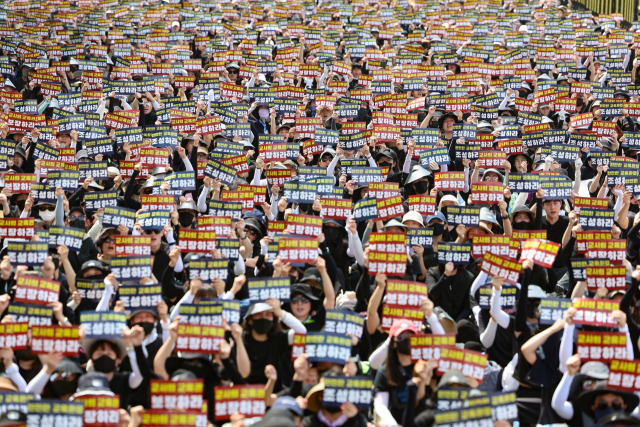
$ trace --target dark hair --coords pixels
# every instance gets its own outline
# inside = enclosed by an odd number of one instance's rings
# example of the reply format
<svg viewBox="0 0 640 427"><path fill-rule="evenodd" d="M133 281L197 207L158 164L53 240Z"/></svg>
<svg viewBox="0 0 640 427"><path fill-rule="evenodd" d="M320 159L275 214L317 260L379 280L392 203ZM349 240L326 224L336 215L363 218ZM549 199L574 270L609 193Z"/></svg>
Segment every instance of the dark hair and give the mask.
<svg viewBox="0 0 640 427"><path fill-rule="evenodd" d="M125 355L120 354L120 349L117 345L112 342L108 340L97 340L90 348L88 355L91 359L94 353L98 348L104 344L107 344L116 354L116 358L119 359Z"/></svg>
<svg viewBox="0 0 640 427"><path fill-rule="evenodd" d="M395 387L401 386L405 382L403 373L400 368L400 363L397 351L394 347L394 339L391 339L388 350L386 365L386 373L388 386Z"/></svg>

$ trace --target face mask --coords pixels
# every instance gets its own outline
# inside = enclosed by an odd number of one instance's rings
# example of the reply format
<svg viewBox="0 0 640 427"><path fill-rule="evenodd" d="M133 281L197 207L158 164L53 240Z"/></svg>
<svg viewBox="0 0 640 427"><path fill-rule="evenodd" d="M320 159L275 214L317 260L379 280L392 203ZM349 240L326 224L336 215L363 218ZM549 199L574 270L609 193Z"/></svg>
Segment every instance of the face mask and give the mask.
<svg viewBox="0 0 640 427"><path fill-rule="evenodd" d="M263 119L267 119L269 116L269 110L267 109L260 109L258 112L260 118Z"/></svg>
<svg viewBox="0 0 640 427"><path fill-rule="evenodd" d="M55 381L50 383L52 389L55 394L59 397L72 394L76 391L77 387L78 379L71 381Z"/></svg>
<svg viewBox="0 0 640 427"><path fill-rule="evenodd" d="M155 323L151 322L140 322L135 325L138 325L142 327L146 336L150 335L153 330L155 327Z"/></svg>
<svg viewBox="0 0 640 427"><path fill-rule="evenodd" d="M55 217L55 211L44 210L46 211L40 211L40 217L43 221L47 222L52 221Z"/></svg>
<svg viewBox="0 0 640 427"><path fill-rule="evenodd" d="M327 226L328 227L324 227L323 232L325 236L327 242L327 246L331 248L331 247L335 247L341 235L341 229Z"/></svg>
<svg viewBox="0 0 640 427"><path fill-rule="evenodd" d="M378 164L378 165L380 168L389 167L391 168L392 167L392 163L390 162L381 162L379 163Z"/></svg>
<svg viewBox="0 0 640 427"><path fill-rule="evenodd" d="M194 216L193 214L186 212L182 212L184 213L179 213L179 222L182 227L187 227L191 226L193 222Z"/></svg>
<svg viewBox="0 0 640 427"><path fill-rule="evenodd" d="M598 407L594 410L595 420L599 420L615 412L619 412L621 411L616 411L613 407L609 406L608 405L605 409L601 409Z"/></svg>
<svg viewBox="0 0 640 427"><path fill-rule="evenodd" d="M431 227L433 228L434 236L438 236L443 234L444 230L444 224L436 223L434 223Z"/></svg>
<svg viewBox="0 0 640 427"><path fill-rule="evenodd" d="M396 349L400 354L409 355L410 353L410 340L406 339L401 341L396 341Z"/></svg>
<svg viewBox="0 0 640 427"><path fill-rule="evenodd" d="M116 361L108 356L104 355L93 361L93 365L96 372L109 373L114 371L116 367Z"/></svg>
<svg viewBox="0 0 640 427"><path fill-rule="evenodd" d="M114 183L113 179L109 178L109 179L102 181L102 185L104 186L104 190L108 190L114 187Z"/></svg>
<svg viewBox="0 0 640 427"><path fill-rule="evenodd" d="M517 222L512 224L512 228L518 230L527 230L529 227L529 223L527 222Z"/></svg>
<svg viewBox="0 0 640 427"><path fill-rule="evenodd" d="M22 211L24 210L25 202L27 200L21 200L16 202L16 206L18 207L20 211Z"/></svg>
<svg viewBox="0 0 640 427"><path fill-rule="evenodd" d="M415 183L414 184L414 188L417 194L423 194L427 192L429 187L429 185L428 181L420 181Z"/></svg>
<svg viewBox="0 0 640 427"><path fill-rule="evenodd" d="M254 319L252 325L254 331L259 334L266 334L271 330L273 323L274 322L268 319L262 318L260 319Z"/></svg>
<svg viewBox="0 0 640 427"><path fill-rule="evenodd" d="M323 407L323 410L329 413L335 414L341 412L341 408L338 406L334 407Z"/></svg>
<svg viewBox="0 0 640 427"><path fill-rule="evenodd" d="M85 220L76 218L70 221L70 227L81 229L84 229L85 227Z"/></svg>

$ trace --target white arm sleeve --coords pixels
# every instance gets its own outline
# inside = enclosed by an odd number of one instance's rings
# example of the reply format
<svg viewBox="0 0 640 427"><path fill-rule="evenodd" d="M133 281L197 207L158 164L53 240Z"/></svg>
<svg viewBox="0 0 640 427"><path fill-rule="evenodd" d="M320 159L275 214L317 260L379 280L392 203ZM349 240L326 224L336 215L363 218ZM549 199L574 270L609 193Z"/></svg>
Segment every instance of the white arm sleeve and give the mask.
<svg viewBox="0 0 640 427"><path fill-rule="evenodd" d="M552 399L551 406L556 412L559 415L563 418L568 420L573 418L574 413L573 405L569 402L567 400L572 382L574 377L569 375L565 372L560 382L554 391Z"/></svg>
<svg viewBox="0 0 640 427"><path fill-rule="evenodd" d="M329 176L333 177L335 169L339 161L343 156L334 156L331 161L327 168L326 173L327 176Z"/></svg>
<svg viewBox="0 0 640 427"><path fill-rule="evenodd" d="M469 192L470 187L469 186L469 168L464 168L465 178L465 186L463 190L465 193Z"/></svg>
<svg viewBox="0 0 640 427"><path fill-rule="evenodd" d="M41 394L43 390L50 378L50 375L45 372L44 367L28 384L25 391L28 393L38 394L37 395Z"/></svg>
<svg viewBox="0 0 640 427"><path fill-rule="evenodd" d="M470 289L470 295L473 297L480 287L485 284L488 277L487 273L483 271L481 271L476 278L473 283L471 288Z"/></svg>
<svg viewBox="0 0 640 427"><path fill-rule="evenodd" d="M503 371L502 384L503 391L516 391L519 387L519 381L513 378L514 371L517 364L518 358L518 354L516 353L508 364Z"/></svg>
<svg viewBox="0 0 640 427"><path fill-rule="evenodd" d="M6 367L5 373L10 380L17 386L19 392L25 392L27 387L27 383L21 375L19 371L19 367L16 363L12 363L7 369Z"/></svg>
<svg viewBox="0 0 640 427"><path fill-rule="evenodd" d="M138 365L136 356L135 351L131 350L128 354L132 371L128 379L128 384L130 389L134 389L140 386L144 379L141 373Z"/></svg>
<svg viewBox="0 0 640 427"><path fill-rule="evenodd" d="M262 172L262 170L260 169L256 169L254 173L254 175L250 185L259 186L261 185L260 179Z"/></svg>
<svg viewBox="0 0 640 427"><path fill-rule="evenodd" d="M208 195L209 189L206 187L204 187L200 194L198 198L197 205L198 210L202 213L206 212L207 208L206 204L206 200Z"/></svg>
<svg viewBox="0 0 640 427"><path fill-rule="evenodd" d="M492 318L485 329L480 335L480 340L483 346L488 349L493 345L497 331L498 325Z"/></svg>
<svg viewBox="0 0 640 427"><path fill-rule="evenodd" d="M374 156L369 155L367 158L368 162L371 168L372 167L377 167L377 163L376 165L375 160L373 157Z"/></svg>
<svg viewBox="0 0 640 427"><path fill-rule="evenodd" d="M283 323L292 330L299 334L306 334L307 332L306 328L298 319L294 317L291 313L285 312L285 315L281 322Z"/></svg>
<svg viewBox="0 0 640 427"><path fill-rule="evenodd" d="M391 413L388 408L389 400L389 392L378 392L375 394L374 405L374 412L379 418L382 424L388 427L398 427L397 421L393 417Z"/></svg>
<svg viewBox="0 0 640 427"><path fill-rule="evenodd" d="M492 291L492 295L490 299L490 313L496 321L501 327L505 329L509 327L510 322L510 318L508 314L502 311L500 301L501 291L496 291L495 288Z"/></svg>
<svg viewBox="0 0 640 427"><path fill-rule="evenodd" d="M427 319L428 322L431 328L432 334L435 335L444 335L445 331L441 324L439 322L437 315L433 312Z"/></svg>
<svg viewBox="0 0 640 427"><path fill-rule="evenodd" d="M371 368L378 371L385 362L387 358L389 344L391 339L389 338L383 342L377 349L372 352L369 358L369 364Z"/></svg>
<svg viewBox="0 0 640 427"><path fill-rule="evenodd" d="M234 263L234 274L237 276L245 273L246 268L243 257L239 255L239 257Z"/></svg>
<svg viewBox="0 0 640 427"><path fill-rule="evenodd" d="M404 162L402 172L406 174L409 174L411 171L411 166L412 156L407 155Z"/></svg>
<svg viewBox="0 0 640 427"><path fill-rule="evenodd" d="M573 353L573 341L574 337L575 325L573 324L565 324L563 334L561 341L559 353L559 368L560 372L564 373L567 371L566 362L571 356Z"/></svg>
<svg viewBox="0 0 640 427"><path fill-rule="evenodd" d="M619 332L624 332L626 335L626 359L629 360L633 360L634 358L634 354L633 345L630 336L628 326L625 324L624 328L619 328Z"/></svg>
<svg viewBox="0 0 640 427"><path fill-rule="evenodd" d="M95 311L100 312L104 311L108 311L108 309L111 298L115 292L114 286L105 278L104 282L105 286L103 295L96 308Z"/></svg>
<svg viewBox="0 0 640 427"><path fill-rule="evenodd" d="M191 163L188 158L189 157L185 157L183 160L183 162L185 166L185 171L193 171L193 167Z"/></svg>
<svg viewBox="0 0 640 427"><path fill-rule="evenodd" d="M170 315L170 322L172 322L178 316L180 307L183 304L189 304L193 302L195 296L193 295L189 292L187 292L182 298L173 308Z"/></svg>
<svg viewBox="0 0 640 427"><path fill-rule="evenodd" d="M362 243L357 235L353 235L348 231L349 243L349 248L353 250L354 256L359 266L363 267L365 265L365 261L363 252Z"/></svg>

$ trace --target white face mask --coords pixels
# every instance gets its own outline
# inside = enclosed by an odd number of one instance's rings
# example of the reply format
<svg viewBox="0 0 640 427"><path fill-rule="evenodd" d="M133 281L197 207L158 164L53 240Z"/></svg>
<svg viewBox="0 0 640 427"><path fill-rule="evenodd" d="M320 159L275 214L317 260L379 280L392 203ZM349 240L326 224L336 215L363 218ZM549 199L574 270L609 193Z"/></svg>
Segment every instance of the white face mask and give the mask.
<svg viewBox="0 0 640 427"><path fill-rule="evenodd" d="M44 210L46 211L41 211L40 214L41 219L46 222L52 221L55 217L55 211Z"/></svg>

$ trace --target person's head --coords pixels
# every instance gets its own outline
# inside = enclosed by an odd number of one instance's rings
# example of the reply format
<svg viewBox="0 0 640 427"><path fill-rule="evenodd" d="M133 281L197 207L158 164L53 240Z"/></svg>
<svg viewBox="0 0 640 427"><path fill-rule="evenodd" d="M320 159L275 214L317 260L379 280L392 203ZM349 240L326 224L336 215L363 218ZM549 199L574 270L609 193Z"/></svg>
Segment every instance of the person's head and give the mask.
<svg viewBox="0 0 640 427"><path fill-rule="evenodd" d="M291 311L294 316L300 320L306 320L312 311L314 303L318 300L313 294L310 286L306 284L299 283L292 285L291 290L290 301Z"/></svg>
<svg viewBox="0 0 640 427"><path fill-rule="evenodd" d="M554 218L552 219L558 218L562 207L562 204L560 200L543 200L543 208L546 214L547 218Z"/></svg>
<svg viewBox="0 0 640 427"><path fill-rule="evenodd" d="M90 357L95 371L105 373L111 373L115 371L120 362L120 349L113 342L106 340L100 340L95 343L90 350Z"/></svg>
<svg viewBox="0 0 640 427"><path fill-rule="evenodd" d="M406 225L399 221L395 219L391 219L390 221L385 224L384 229L385 232L396 233L406 233L408 228Z"/></svg>
<svg viewBox="0 0 640 427"><path fill-rule="evenodd" d="M501 173L495 169L487 169L483 175L482 181L495 182L503 182L503 177Z"/></svg>
<svg viewBox="0 0 640 427"><path fill-rule="evenodd" d="M411 211L406 213L403 217L402 222L404 225L410 229L418 229L424 227L424 221L421 214L416 211Z"/></svg>
<svg viewBox="0 0 640 427"><path fill-rule="evenodd" d="M539 107L539 111L541 115L546 116L548 115L551 109L549 104L544 104Z"/></svg>
<svg viewBox="0 0 640 427"><path fill-rule="evenodd" d="M70 135L69 133L60 133L62 134L58 134L56 140L60 143L62 147L67 147L70 143L71 140Z"/></svg>
<svg viewBox="0 0 640 427"><path fill-rule="evenodd" d="M131 314L130 321L131 326L139 325L144 331L146 336L151 334L156 325L157 319L158 321L156 314L150 310L139 310Z"/></svg>
<svg viewBox="0 0 640 427"><path fill-rule="evenodd" d="M627 406L623 398L618 394L611 392L607 392L597 395L591 407L596 420L600 419L614 412L625 412L627 407Z"/></svg>
<svg viewBox="0 0 640 427"><path fill-rule="evenodd" d="M245 330L255 336L266 339L266 336L270 334L278 328L279 324L275 318L274 319L273 308L269 305L263 302L252 304L250 307L245 318L246 322Z"/></svg>
<svg viewBox="0 0 640 427"><path fill-rule="evenodd" d="M520 154L516 155L513 161L515 168L518 173L525 173L529 172L529 162L527 157L523 154Z"/></svg>
<svg viewBox="0 0 640 427"><path fill-rule="evenodd" d="M50 225L52 224L55 219L55 209L56 207L54 203L43 202L38 204L37 208L39 216L43 221Z"/></svg>
<svg viewBox="0 0 640 427"><path fill-rule="evenodd" d="M429 178L432 173L419 165L414 166L405 183L405 185L411 188L413 194L420 195L424 195L428 193L430 189L430 183Z"/></svg>
<svg viewBox="0 0 640 427"><path fill-rule="evenodd" d="M318 161L318 166L325 168L327 168L333 159L335 155L335 151L331 148L327 147L321 155Z"/></svg>
<svg viewBox="0 0 640 427"><path fill-rule="evenodd" d="M179 223L182 228L189 228L193 226L197 216L197 207L193 201L185 201L178 206Z"/></svg>
<svg viewBox="0 0 640 427"><path fill-rule="evenodd" d="M99 251L106 259L110 259L116 256L116 248L115 235L117 234L117 230L113 228L106 228L101 234L97 242L97 247Z"/></svg>
<svg viewBox="0 0 640 427"><path fill-rule="evenodd" d="M56 280L59 266L59 258L58 254L54 254L47 257L44 262L41 268L41 271L45 279L52 280Z"/></svg>
<svg viewBox="0 0 640 427"><path fill-rule="evenodd" d="M317 115L321 117L324 123L325 122L330 118L333 112L333 111L332 107L327 106L323 106L318 109L317 110Z"/></svg>
<svg viewBox="0 0 640 427"><path fill-rule="evenodd" d="M512 212L512 228L519 230L524 230L528 229L532 224L534 219L534 215L527 206L523 205L518 205L520 206L515 206Z"/></svg>
<svg viewBox="0 0 640 427"><path fill-rule="evenodd" d="M82 371L76 363L69 359L65 358L60 361L57 365L54 372L50 377L48 385L50 389L57 398L67 398L75 392L77 388L79 378L82 373Z"/></svg>
<svg viewBox="0 0 640 427"><path fill-rule="evenodd" d="M434 238L439 237L437 236L442 236L445 230L446 218L442 212L438 211L434 214L436 215L428 216L426 219L427 228L428 227L433 229Z"/></svg>
<svg viewBox="0 0 640 427"><path fill-rule="evenodd" d="M86 230L87 222L87 217L83 209L79 207L76 207L71 209L67 217L67 225L71 227Z"/></svg>
<svg viewBox="0 0 640 427"><path fill-rule="evenodd" d="M227 69L227 73L228 71L230 81L234 82L238 79L239 73L239 68L237 67L228 67Z"/></svg>
<svg viewBox="0 0 640 427"><path fill-rule="evenodd" d="M205 161L208 159L209 155L209 153L206 147L200 146L199 146L197 150L197 160L200 161Z"/></svg>
<svg viewBox="0 0 640 427"><path fill-rule="evenodd" d="M411 336L418 334L418 330L415 324L410 319L396 319L392 325L389 332L391 343L388 350L386 367L387 371L387 378L390 385L395 386L404 384L404 378L401 369L401 357L405 357L410 355L410 342Z"/></svg>
<svg viewBox="0 0 640 427"><path fill-rule="evenodd" d="M268 105L260 105L258 108L258 115L261 120L265 121L269 118L270 114L270 111Z"/></svg>
<svg viewBox="0 0 640 427"><path fill-rule="evenodd" d="M149 100L146 98L144 98L142 99L144 114L151 114L153 110L153 103Z"/></svg>
<svg viewBox="0 0 640 427"><path fill-rule="evenodd" d="M452 133L453 131L453 127L457 120L453 114L447 113L449 114L445 114L440 118L440 122L441 130L446 133Z"/></svg>
<svg viewBox="0 0 640 427"><path fill-rule="evenodd" d="M163 229L151 229L149 230L144 230L144 235L149 236L151 239L151 245L152 251L157 250L161 244L162 243Z"/></svg>

